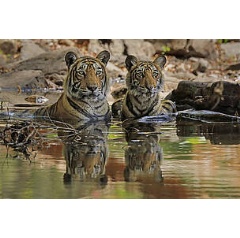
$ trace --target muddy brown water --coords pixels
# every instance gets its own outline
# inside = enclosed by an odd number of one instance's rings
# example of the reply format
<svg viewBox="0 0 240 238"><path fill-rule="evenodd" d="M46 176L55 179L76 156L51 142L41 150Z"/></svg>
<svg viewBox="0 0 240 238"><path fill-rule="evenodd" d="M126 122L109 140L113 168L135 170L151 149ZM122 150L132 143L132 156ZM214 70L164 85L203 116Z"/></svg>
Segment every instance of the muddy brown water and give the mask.
<svg viewBox="0 0 240 238"><path fill-rule="evenodd" d="M6 147L2 141L0 145L0 167L1 171L0 188L0 198L19 198L23 199L32 198L127 198L150 198L162 198L166 199L181 198L240 198L240 125L231 123L193 123L186 125L179 125L176 121L161 123L123 123L114 119L110 124L101 123L80 125L77 129L62 129L62 127L51 126L40 127L39 132L41 136L40 146L33 148L29 145L30 161L22 152L16 151L10 147ZM1 119L0 130L5 129L6 121Z"/></svg>

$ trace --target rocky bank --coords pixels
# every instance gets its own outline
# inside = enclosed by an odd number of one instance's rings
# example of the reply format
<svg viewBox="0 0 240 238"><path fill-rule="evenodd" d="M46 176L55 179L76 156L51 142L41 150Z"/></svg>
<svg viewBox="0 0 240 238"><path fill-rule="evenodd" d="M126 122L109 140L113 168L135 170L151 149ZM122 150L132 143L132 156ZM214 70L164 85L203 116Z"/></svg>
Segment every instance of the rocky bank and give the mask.
<svg viewBox="0 0 240 238"><path fill-rule="evenodd" d="M67 72L67 68L64 59L66 52L73 51L79 55L90 55L95 56L102 50L109 50L111 54L110 60L107 66L108 75L111 82L111 91L123 83L127 72L124 64L126 56L130 54L134 55L140 59L152 59L159 54L165 54L168 61L164 71L165 77L165 82L163 90L163 97L173 90L177 88L179 82L184 80L198 82L215 82L221 80L238 83L240 79L240 40L192 39L174 39L170 40L164 39L96 39L76 39L70 40L64 39L18 40L0 39L0 101L8 101L14 105L16 98L9 98L7 93L4 93L7 89L16 88L22 92L28 92L29 94L44 93L51 91L57 91L61 92L64 78Z"/></svg>

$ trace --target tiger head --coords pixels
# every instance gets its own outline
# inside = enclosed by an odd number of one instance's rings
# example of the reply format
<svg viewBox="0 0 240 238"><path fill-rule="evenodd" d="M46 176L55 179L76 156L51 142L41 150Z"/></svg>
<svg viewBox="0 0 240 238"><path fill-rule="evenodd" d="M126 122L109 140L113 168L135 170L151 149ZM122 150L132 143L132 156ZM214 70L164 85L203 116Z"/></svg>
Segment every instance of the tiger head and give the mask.
<svg viewBox="0 0 240 238"><path fill-rule="evenodd" d="M125 62L128 72L126 80L126 84L129 92L134 96L152 96L159 93L161 88L163 84L163 76L162 71L166 62L166 58L165 56L161 56L157 57L154 61L139 61L135 56L131 55L130 55L126 58Z"/></svg>
<svg viewBox="0 0 240 238"><path fill-rule="evenodd" d="M68 52L65 57L65 59L68 69L68 74L65 81L64 86L64 90L69 98L76 100L82 100L86 99L89 101L97 101L105 98L108 87L108 83L106 75L106 70L105 68L110 58L110 54L108 51L104 50L97 55L96 58L88 56L84 56L79 58L77 56L74 52Z"/></svg>

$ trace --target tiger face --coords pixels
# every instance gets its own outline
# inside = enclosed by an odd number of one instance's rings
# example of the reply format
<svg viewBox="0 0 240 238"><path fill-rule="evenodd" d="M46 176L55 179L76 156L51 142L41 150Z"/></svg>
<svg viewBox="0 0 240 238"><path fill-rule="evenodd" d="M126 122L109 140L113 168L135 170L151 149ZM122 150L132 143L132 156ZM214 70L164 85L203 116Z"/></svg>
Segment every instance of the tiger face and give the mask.
<svg viewBox="0 0 240 238"><path fill-rule="evenodd" d="M153 61L138 61L138 60L135 56L129 55L126 59L125 61L128 72L126 82L128 90L133 96L142 98L146 98L151 97L159 93L161 88L163 84L163 79L162 70L166 62L166 58L165 56L161 56L157 58L152 62Z"/></svg>
<svg viewBox="0 0 240 238"><path fill-rule="evenodd" d="M106 77L106 72L105 67L110 58L110 55L108 51L103 51L98 54L96 58L88 56L77 58L76 54L72 52L68 52L65 57L65 60L68 67L69 71L68 75L65 81L64 88L66 92L68 97L77 100L86 100L95 102L96 101L104 99L106 95L108 84Z"/></svg>

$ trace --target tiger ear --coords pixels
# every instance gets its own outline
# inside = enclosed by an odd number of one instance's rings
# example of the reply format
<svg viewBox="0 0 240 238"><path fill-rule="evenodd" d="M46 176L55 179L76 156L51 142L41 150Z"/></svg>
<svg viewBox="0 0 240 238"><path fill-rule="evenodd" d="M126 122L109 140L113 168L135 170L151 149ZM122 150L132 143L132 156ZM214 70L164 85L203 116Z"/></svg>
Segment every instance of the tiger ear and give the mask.
<svg viewBox="0 0 240 238"><path fill-rule="evenodd" d="M165 64L166 64L167 60L165 56L163 55L162 55L158 57L152 62L158 65L158 67L159 65L161 69L163 69Z"/></svg>
<svg viewBox="0 0 240 238"><path fill-rule="evenodd" d="M68 68L69 69L72 64L76 61L77 57L77 55L73 52L68 52L65 56L65 61Z"/></svg>
<svg viewBox="0 0 240 238"><path fill-rule="evenodd" d="M137 64L138 60L135 56L131 55L128 55L125 61L126 67L128 71L132 68L131 67Z"/></svg>
<svg viewBox="0 0 240 238"><path fill-rule="evenodd" d="M108 51L104 50L105 51L101 51L96 57L98 59L106 65L108 62L110 58L110 53Z"/></svg>

